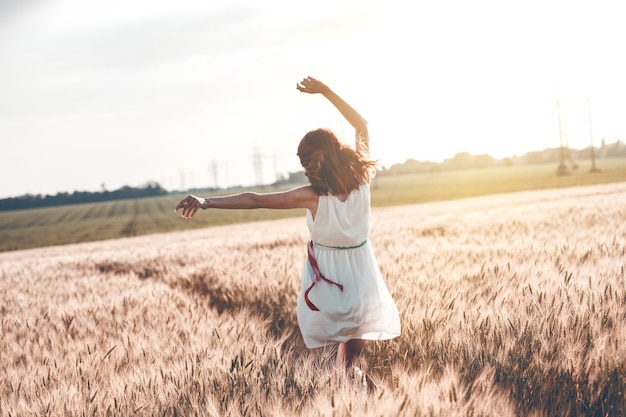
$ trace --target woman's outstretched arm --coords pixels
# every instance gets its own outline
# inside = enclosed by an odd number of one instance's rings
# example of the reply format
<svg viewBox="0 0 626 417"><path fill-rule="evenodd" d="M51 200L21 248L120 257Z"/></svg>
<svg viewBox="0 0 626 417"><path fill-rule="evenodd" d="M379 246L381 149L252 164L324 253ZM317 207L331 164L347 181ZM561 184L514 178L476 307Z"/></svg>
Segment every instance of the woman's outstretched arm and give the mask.
<svg viewBox="0 0 626 417"><path fill-rule="evenodd" d="M175 212L182 208L182 217L187 218L193 217L199 209L215 208L216 209L255 209L259 208L280 209L305 208L310 210L315 215L319 198L311 186L302 186L284 192L266 193L262 193L246 192L238 194L207 198L203 198L193 195L189 195L180 201L176 207Z"/></svg>
<svg viewBox="0 0 626 417"><path fill-rule="evenodd" d="M311 77L306 77L296 86L299 91L311 94L321 94L329 100L355 129L356 133L356 150L362 155L369 156L369 135L367 127L367 121L352 107L323 83Z"/></svg>

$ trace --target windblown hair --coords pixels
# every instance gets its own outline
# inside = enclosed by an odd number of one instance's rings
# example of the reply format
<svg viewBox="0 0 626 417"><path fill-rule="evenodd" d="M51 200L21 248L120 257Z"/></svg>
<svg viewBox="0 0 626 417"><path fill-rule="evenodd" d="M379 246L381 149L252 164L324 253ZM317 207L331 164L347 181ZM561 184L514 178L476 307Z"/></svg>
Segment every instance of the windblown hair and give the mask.
<svg viewBox="0 0 626 417"><path fill-rule="evenodd" d="M307 176L317 195L332 195L347 194L369 181L373 175L374 169L377 163L366 156L341 143L330 129L322 128L308 132L302 139L298 147L298 155Z"/></svg>

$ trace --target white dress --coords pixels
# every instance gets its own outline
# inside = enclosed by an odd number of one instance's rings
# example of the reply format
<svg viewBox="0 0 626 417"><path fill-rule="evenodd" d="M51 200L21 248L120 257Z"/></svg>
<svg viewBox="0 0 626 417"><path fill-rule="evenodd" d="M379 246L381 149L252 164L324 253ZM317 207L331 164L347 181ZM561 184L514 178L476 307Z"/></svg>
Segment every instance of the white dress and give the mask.
<svg viewBox="0 0 626 417"><path fill-rule="evenodd" d="M352 339L383 340L398 337L401 332L400 320L396 305L382 278L375 256L368 240L370 213L370 188L368 183L350 193L344 202L332 195L320 196L315 219L307 209L307 224L320 272L328 279L343 286L343 292L338 286L322 281L316 282L306 298L320 311L314 311L305 299L305 294L313 283L314 273L309 261L305 263L302 274L301 290L297 305L297 316L299 325L305 344L309 348L321 347L330 342L346 342Z"/></svg>

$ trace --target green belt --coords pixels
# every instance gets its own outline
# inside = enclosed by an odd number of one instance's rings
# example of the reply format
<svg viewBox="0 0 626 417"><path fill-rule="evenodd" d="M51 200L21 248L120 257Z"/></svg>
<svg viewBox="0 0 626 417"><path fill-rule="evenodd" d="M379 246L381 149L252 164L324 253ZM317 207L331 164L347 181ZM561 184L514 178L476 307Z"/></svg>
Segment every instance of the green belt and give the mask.
<svg viewBox="0 0 626 417"><path fill-rule="evenodd" d="M314 245L320 247L329 249L346 250L359 248L363 246L367 243L367 239L357 245L353 246L332 246L324 245L320 243L314 242Z"/></svg>

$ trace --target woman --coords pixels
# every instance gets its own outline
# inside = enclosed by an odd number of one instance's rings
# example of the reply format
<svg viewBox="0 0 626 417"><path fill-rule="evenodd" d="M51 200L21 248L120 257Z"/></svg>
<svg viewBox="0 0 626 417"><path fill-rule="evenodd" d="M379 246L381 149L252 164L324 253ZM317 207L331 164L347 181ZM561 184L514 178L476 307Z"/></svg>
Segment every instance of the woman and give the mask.
<svg viewBox="0 0 626 417"><path fill-rule="evenodd" d="M308 245L308 259L302 271L302 284L297 307L298 322L306 346L311 349L338 342L337 365L350 368L361 353L366 340L384 340L400 336L400 322L397 308L382 278L376 259L368 241L370 210L370 182L375 173L375 162L369 158L369 135L365 119L327 86L314 78L308 77L296 86L300 92L322 95L330 101L356 130L356 150L342 144L329 129L318 129L308 132L298 145L298 155L310 184L287 191L263 194L250 192L206 199L190 195L180 201L175 210L182 209L182 217L192 218L200 208L233 209L254 209L259 208L282 209L302 208L306 210L311 240Z"/></svg>

